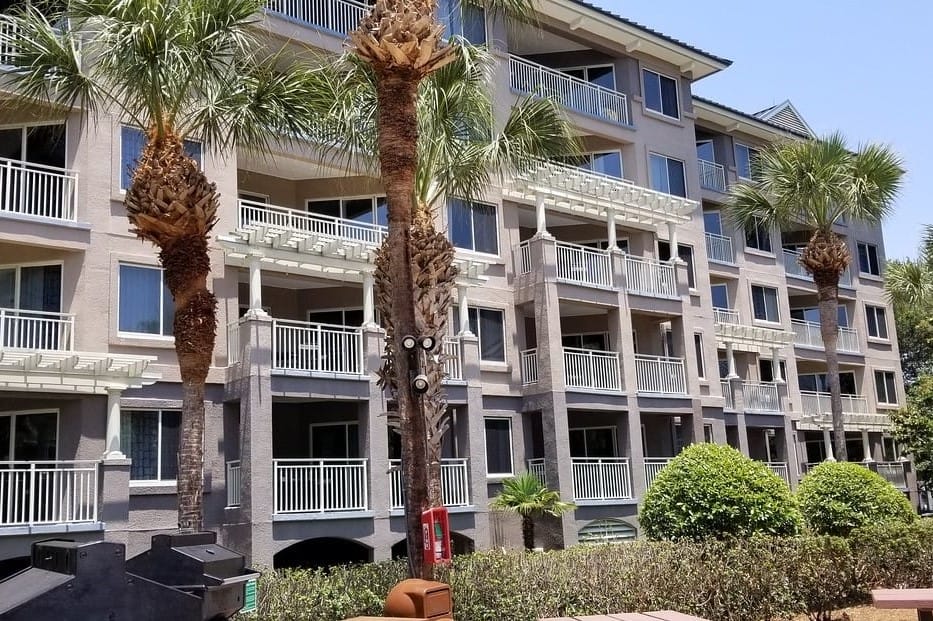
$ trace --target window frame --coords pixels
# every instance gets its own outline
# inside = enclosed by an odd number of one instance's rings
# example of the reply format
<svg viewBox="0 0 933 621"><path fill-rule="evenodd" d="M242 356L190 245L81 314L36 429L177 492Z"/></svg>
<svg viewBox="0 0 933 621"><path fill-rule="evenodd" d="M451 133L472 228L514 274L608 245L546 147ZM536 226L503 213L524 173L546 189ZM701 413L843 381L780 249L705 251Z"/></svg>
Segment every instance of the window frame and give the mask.
<svg viewBox="0 0 933 621"><path fill-rule="evenodd" d="M696 356L697 374L698 379L705 380L706 378L706 369L704 353L705 351L703 340L703 332L694 332L694 343Z"/></svg>
<svg viewBox="0 0 933 621"><path fill-rule="evenodd" d="M624 179L624 172L625 170L623 154L621 149L605 149L603 150L597 150L581 152L572 158L567 159L580 159L587 158L590 168L584 168L576 164L572 164L573 167L581 169L596 175L601 175L616 179ZM618 178L604 173L593 171L594 160L594 156L605 155L612 154L618 155L620 167L620 174Z"/></svg>
<svg viewBox="0 0 933 621"><path fill-rule="evenodd" d="M641 81L642 87L642 93L644 104L644 109L648 112L659 115L665 118L680 121L682 114L682 110L679 79L647 67L642 67L642 77ZM665 78L673 82L675 87L676 113L676 117L664 112L664 107L661 84L661 78ZM649 106L648 101L646 75L650 73L658 77L658 98L661 103L661 110L657 110Z"/></svg>
<svg viewBox="0 0 933 621"><path fill-rule="evenodd" d="M681 164L681 170L683 178L684 195L683 196L653 187L649 188L654 191L682 198L687 198L689 194L686 173L686 164L685 160L668 156L654 151L649 151L648 156L648 161L649 183L651 184L652 157L664 158L665 162L665 169L667 176L668 191L671 187L670 178L670 168L667 162L674 161Z"/></svg>
<svg viewBox="0 0 933 621"><path fill-rule="evenodd" d="M815 386L819 388L820 379L821 375L825 384L826 380L827 372L807 372L803 373L798 373L798 390L805 392L828 393L828 385L826 390L819 390L811 391L800 388L801 379L806 378L813 377ZM851 376L854 389L854 393L840 392L844 396L859 396L856 375L854 371L839 371L840 378L844 375ZM840 380L840 385L843 383Z"/></svg>
<svg viewBox="0 0 933 621"><path fill-rule="evenodd" d="M0 124L0 131L20 130L20 149L25 158L18 160L10 160L30 164L39 165L29 160L28 145L28 130L38 127L59 126L63 126L62 136L64 143L64 158L61 169L68 170L69 155L68 120L60 122L38 121L6 125Z"/></svg>
<svg viewBox="0 0 933 621"><path fill-rule="evenodd" d="M868 303L865 304L866 322L866 333L868 338L886 342L890 342L890 332L887 325L887 311L886 307ZM879 334L872 334L872 320L875 325L875 330ZM879 328L883 327L883 337L880 333Z"/></svg>
<svg viewBox="0 0 933 621"><path fill-rule="evenodd" d="M502 239L500 227L501 223L500 205L496 203L484 201L463 199L459 197L452 196L447 199L447 219L448 237L451 243L457 251L465 252L481 256L498 258L501 254ZM475 224L472 206L478 204L493 208L495 216L496 250L494 253L478 250L476 250L475 231ZM471 248L466 248L457 246L453 239L450 239L450 230L451 232L450 220L451 200L456 200L470 206L471 215L470 220Z"/></svg>
<svg viewBox="0 0 933 621"><path fill-rule="evenodd" d="M873 369L873 378L875 385L875 389L876 402L879 407L899 407L897 388L897 376L895 371L890 369ZM887 376L890 375L891 381L891 386L893 394L889 394L887 383ZM882 401L880 391L883 386L885 399L889 399L893 397L894 401L886 400ZM879 373L882 377L882 382L878 383Z"/></svg>
<svg viewBox="0 0 933 621"><path fill-rule="evenodd" d="M164 334L165 326L161 325L164 319L165 303L165 295L168 294L171 298L171 292L167 290L164 280L164 267L135 262L127 260L118 260L117 265L117 311L116 315L117 333L118 337L141 338L174 341L174 334ZM161 286L159 292L160 297L159 310L160 332L156 333L126 331L120 329L121 315L122 310L121 305L120 289L122 278L122 269L123 265L143 269L158 270L160 275L159 281Z"/></svg>
<svg viewBox="0 0 933 621"><path fill-rule="evenodd" d="M364 194L360 195L348 196L304 198L304 213L314 216L329 217L326 215L309 210L311 203L322 202L338 201L340 214L339 218L346 221L362 225L385 226L378 223L378 199L386 199L385 194ZM346 207L346 203L352 201L361 201L368 199L371 201L371 214L373 217L373 222L365 222L347 217Z"/></svg>
<svg viewBox="0 0 933 621"><path fill-rule="evenodd" d="M752 152L760 156L761 149L749 145L744 143L733 141L733 147L736 171L737 178L742 181L754 181L752 168L753 164ZM745 149L748 163L748 170L749 176L742 176L739 164L739 160L737 153L740 148Z"/></svg>
<svg viewBox="0 0 933 621"><path fill-rule="evenodd" d="M11 310L29 310L21 308L21 272L22 268L28 268L58 266L60 268L59 291L60 308L64 308L64 260L56 260L54 261L44 261L4 264L0 264L0 271L14 270L15 274L14 279L14 305ZM61 310L57 312L65 313Z"/></svg>
<svg viewBox="0 0 933 621"><path fill-rule="evenodd" d="M486 10L482 5L464 0L450 0L451 7L451 11L455 9L458 13L458 24L461 31L452 33L450 32L452 23L448 16L442 16L440 12L442 8L441 2L438 2L435 16L438 22L444 25L443 41L450 41L451 36L458 36L468 41L471 45L480 46L488 46L490 40L489 33L489 22ZM483 17L483 41L478 43L468 39L464 34L464 11L463 6L464 2L468 2L473 5L474 10L482 11Z"/></svg>
<svg viewBox="0 0 933 621"><path fill-rule="evenodd" d="M689 290L696 290L695 254L693 246L689 244L677 243L677 257L687 265L688 284ZM659 239L657 242L657 255L660 260L670 260L670 244L669 240L663 240ZM661 259L661 243L668 245L668 259ZM686 249L686 253L682 252Z"/></svg>
<svg viewBox="0 0 933 621"><path fill-rule="evenodd" d="M164 412L169 412L178 413L179 417L179 427L178 431L179 437L179 452L181 448L181 437L182 433L181 420L182 413L181 409L167 408L127 408L121 410L121 427L122 425L122 416L125 412L129 417L136 413L150 413L154 412L158 414L158 427L156 449L157 460L156 471L157 479L132 479L132 469L130 469L129 487L135 487L173 486L177 484L177 474L175 479L162 479L162 437L163 433L162 418ZM128 454L129 447L121 446L122 451L131 459L133 458ZM127 433L131 433L130 429Z"/></svg>
<svg viewBox="0 0 933 621"><path fill-rule="evenodd" d="M727 237L724 232L722 215L722 211L718 209L703 210L704 228L704 234L716 235L722 237ZM706 219L707 215L713 215L714 213L719 225L719 232L715 232L707 230L706 225Z"/></svg>
<svg viewBox="0 0 933 621"><path fill-rule="evenodd" d="M570 443L569 435L573 432L583 432L583 437L584 451L588 455L578 456L571 456L571 458L588 459L599 459L599 457L591 456L587 440L587 431L610 431L611 433L613 458L619 458L618 427L615 425L586 425L582 426L568 427L568 447Z"/></svg>
<svg viewBox="0 0 933 621"><path fill-rule="evenodd" d="M592 63L594 64L576 65L555 68L555 70L563 73L567 73L569 77L578 77L569 74L570 71L584 71L585 78L578 78L591 85L602 88L608 88L590 81L588 73L590 69L602 69L607 68L611 69L613 87L608 89L616 92L617 82L616 78L615 65L611 63Z"/></svg>
<svg viewBox="0 0 933 621"><path fill-rule="evenodd" d="M866 242L856 241L856 257L859 269L859 274L880 278L882 273L881 260L878 251L878 245ZM865 248L868 271L863 271L862 264L861 249ZM874 260L874 265L872 265L872 257ZM876 271L870 271L874 268ZM873 253L874 257L871 256Z"/></svg>
<svg viewBox="0 0 933 621"><path fill-rule="evenodd" d="M14 460L15 440L15 420L17 416L25 416L47 414L54 414L56 418L55 459L57 461L60 455L61 435L61 413L59 408L40 408L36 409L0 411L0 419L5 418L9 418L10 430L10 442L8 447L9 455L11 461L23 463L30 463L25 460Z"/></svg>
<svg viewBox="0 0 933 621"><path fill-rule="evenodd" d="M515 466L514 436L512 418L500 416L484 416L484 458L486 474L487 479L497 479L508 478L514 476ZM487 426L487 421L506 421L508 430L509 464L510 468L510 472L490 472L489 467L489 451L487 434L489 430Z"/></svg>
<svg viewBox="0 0 933 621"><path fill-rule="evenodd" d="M118 177L118 187L120 194L125 194L129 186L124 187L123 180L124 173L128 173L131 182L132 174L127 172L131 162L124 162L124 137L123 133L124 129L134 130L140 132L145 138L145 130L130 124L118 123L119 147L119 154L117 175ZM194 158L200 170L204 170L204 145L203 141L191 138L185 138L183 142L186 148L188 144L194 144L198 145L198 157L191 156L186 150L186 154ZM141 155L141 151L133 161L136 162Z"/></svg>
<svg viewBox="0 0 933 621"><path fill-rule="evenodd" d="M314 323L324 325L339 325L343 327L351 327L355 328L361 326L352 324L346 323L346 314L349 312L358 312L362 313L363 309L361 305L357 307L334 307L322 308L306 309L305 318L308 323ZM324 313L327 312L340 312L342 315L343 324L322 324L322 322L316 322L311 319L311 315L315 313Z"/></svg>
<svg viewBox="0 0 933 621"><path fill-rule="evenodd" d="M329 458L315 457L312 455L314 446L314 432L315 428L328 427L342 427L344 436L344 452L348 457L336 458L347 460L362 459L359 457L349 457L350 439L349 427L354 426L357 428L357 437L359 453L363 453L362 438L360 434L360 426L358 421L337 421L323 422L317 422L309 423L308 427L309 451L309 459L313 460L326 459Z"/></svg>
<svg viewBox="0 0 933 621"><path fill-rule="evenodd" d="M752 312L752 317L754 321L763 323L776 324L781 324L781 319L779 291L776 287L771 287L767 285L753 283L749 283ZM773 319L767 318L762 319L757 316L755 305L755 288L759 288L763 290L763 296L766 289L774 292L775 303L774 307L778 317ZM765 315L767 315L767 299L763 297L764 301Z"/></svg>
<svg viewBox="0 0 933 621"><path fill-rule="evenodd" d="M475 311L476 315L475 332L473 329L473 322L468 321L471 332L476 336L479 347L479 357L481 363L504 365L508 363L508 350L506 338L506 314L504 308L488 307L468 304L468 316ZM479 315L480 311L487 311L499 313L502 319L501 327L502 333L503 356L502 360L488 359L483 358L482 329ZM459 305L455 304L452 308L455 320L459 315ZM450 325L457 325L456 320Z"/></svg>
<svg viewBox="0 0 933 621"><path fill-rule="evenodd" d="M726 283L710 283L710 291L711 303L714 309L727 310L734 310L732 306L732 302L730 298L728 284ZM721 288L725 291L726 303L726 307L719 307L714 305L713 298L713 288Z"/></svg>
<svg viewBox="0 0 933 621"><path fill-rule="evenodd" d="M764 253L774 257L774 246L772 236L772 227L766 226L760 219L756 218L756 223L752 228L746 227L743 232L744 244L745 250L751 250L760 253ZM754 231L754 236L756 245L749 245L749 236L751 231ZM761 248L762 241L767 240L767 249Z"/></svg>

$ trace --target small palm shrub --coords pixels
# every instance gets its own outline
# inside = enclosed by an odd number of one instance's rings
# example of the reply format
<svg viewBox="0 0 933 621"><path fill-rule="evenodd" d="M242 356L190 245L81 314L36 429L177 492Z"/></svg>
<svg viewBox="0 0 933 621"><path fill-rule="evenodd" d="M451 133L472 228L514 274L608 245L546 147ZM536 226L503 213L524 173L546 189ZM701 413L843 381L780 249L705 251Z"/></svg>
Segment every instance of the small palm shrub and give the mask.
<svg viewBox="0 0 933 621"><path fill-rule="evenodd" d="M526 549L530 550L534 549L535 536L535 518L543 515L558 516L576 508L575 504L562 501L558 492L547 488L534 474L526 472L516 477L503 481L503 488L499 495L495 497L491 503L492 509L515 512L521 516L523 541Z"/></svg>
<svg viewBox="0 0 933 621"><path fill-rule="evenodd" d="M823 462L804 477L799 487L797 496L805 522L808 528L817 533L840 536L847 536L853 529L871 525L893 523L909 524L917 519L917 515L905 496L881 476L860 464L847 462Z"/></svg>
<svg viewBox="0 0 933 621"><path fill-rule="evenodd" d="M750 459L729 446L710 444L695 444L686 448L662 470L646 493L639 515L640 525L649 539L691 539L745 537L755 534L794 535L801 529L801 516L795 500L785 482L762 463Z"/></svg>

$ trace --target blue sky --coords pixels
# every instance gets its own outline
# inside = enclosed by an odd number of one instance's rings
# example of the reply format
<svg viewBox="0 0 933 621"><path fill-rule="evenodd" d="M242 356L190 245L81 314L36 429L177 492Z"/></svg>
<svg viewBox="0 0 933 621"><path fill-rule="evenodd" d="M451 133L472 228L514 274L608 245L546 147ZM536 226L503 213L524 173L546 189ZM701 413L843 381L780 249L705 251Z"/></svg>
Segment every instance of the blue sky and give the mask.
<svg viewBox="0 0 933 621"><path fill-rule="evenodd" d="M908 174L893 215L884 225L887 257L913 256L919 240L921 224L933 223L933 89L930 82L933 72L933 39L928 31L933 21L933 3L926 0L853 1L849 0L787 0L765 3L731 0L676 2L609 0L591 0L609 10L733 61L731 68L695 83L695 93L751 113L789 98L818 135L841 129L853 144L870 141L889 144L903 157Z"/></svg>

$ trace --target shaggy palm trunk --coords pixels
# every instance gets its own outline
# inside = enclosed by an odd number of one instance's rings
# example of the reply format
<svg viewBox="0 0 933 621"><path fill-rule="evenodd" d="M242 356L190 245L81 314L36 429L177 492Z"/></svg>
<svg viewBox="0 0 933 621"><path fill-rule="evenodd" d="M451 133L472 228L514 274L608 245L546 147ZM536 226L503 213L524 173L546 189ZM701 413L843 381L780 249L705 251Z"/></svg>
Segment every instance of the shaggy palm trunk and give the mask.
<svg viewBox="0 0 933 621"><path fill-rule="evenodd" d="M208 234L216 221L218 198L215 185L209 182L194 160L185 154L182 139L170 132L161 136L152 128L125 198L125 205L134 233L158 246L166 285L173 296L175 311L173 323L175 346L182 383L182 420L177 479L178 517L179 529L200 530L203 524L203 470L204 388L214 349L216 330L216 297L206 288L210 265L207 242Z"/></svg>
<svg viewBox="0 0 933 621"><path fill-rule="evenodd" d="M847 461L847 455L842 407L838 353L838 284L841 274L849 264L850 258L846 245L835 233L817 231L810 240L801 257L801 263L812 275L817 288L818 307L820 318L820 330L825 352L827 382L830 393L835 458L839 461Z"/></svg>
<svg viewBox="0 0 933 621"><path fill-rule="evenodd" d="M522 515L521 518L522 534L523 542L525 549L530 551L534 550L535 544L535 525L532 516L528 515Z"/></svg>

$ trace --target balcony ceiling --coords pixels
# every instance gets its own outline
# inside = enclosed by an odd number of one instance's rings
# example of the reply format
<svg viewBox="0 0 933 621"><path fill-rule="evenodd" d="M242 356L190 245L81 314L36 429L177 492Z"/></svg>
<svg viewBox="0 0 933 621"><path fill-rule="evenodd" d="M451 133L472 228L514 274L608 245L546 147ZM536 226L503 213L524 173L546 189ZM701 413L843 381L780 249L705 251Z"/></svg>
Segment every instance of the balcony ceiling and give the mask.
<svg viewBox="0 0 933 621"><path fill-rule="evenodd" d="M523 56L561 52L580 51L591 49L586 45L569 39L530 24L516 23L510 24L508 38L508 48L511 53Z"/></svg>
<svg viewBox="0 0 933 621"><path fill-rule="evenodd" d="M890 418L886 414L843 413L845 431L862 431L862 430L883 432L891 428ZM798 429L806 431L818 431L832 426L831 415L825 414L823 415L812 415L802 417L798 423Z"/></svg>
<svg viewBox="0 0 933 621"><path fill-rule="evenodd" d="M728 343L732 343L736 351L770 355L771 349L775 347L783 347L791 345L794 340L794 333L790 331L785 331L750 325L725 323L716 323L716 330L717 344L723 347Z"/></svg>

